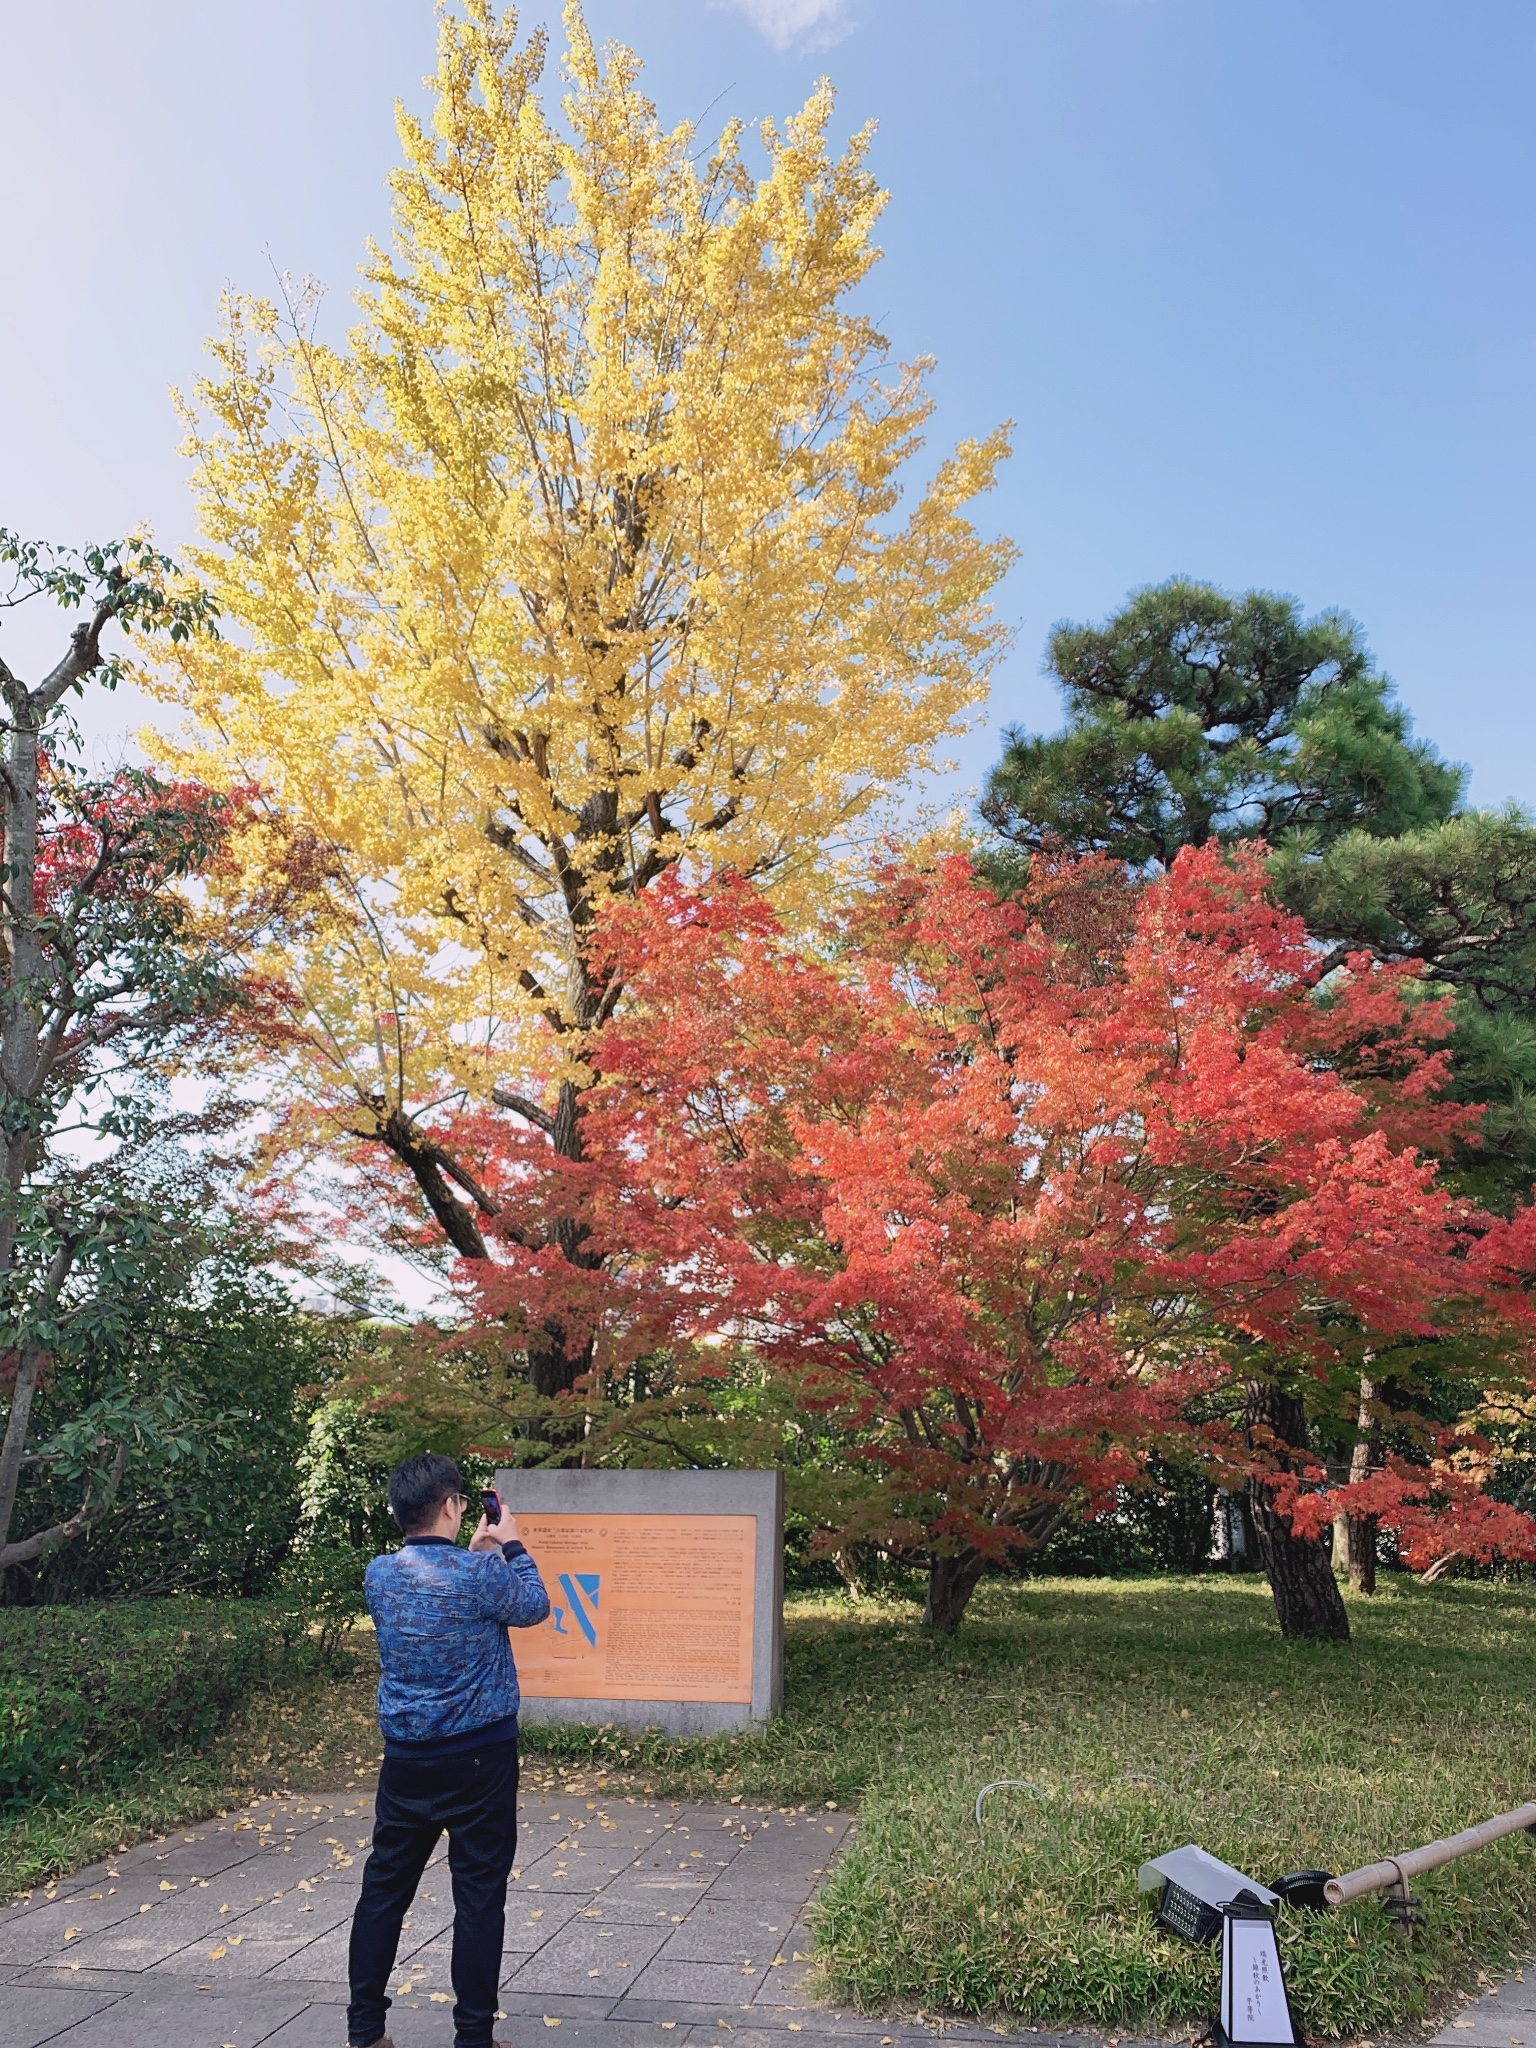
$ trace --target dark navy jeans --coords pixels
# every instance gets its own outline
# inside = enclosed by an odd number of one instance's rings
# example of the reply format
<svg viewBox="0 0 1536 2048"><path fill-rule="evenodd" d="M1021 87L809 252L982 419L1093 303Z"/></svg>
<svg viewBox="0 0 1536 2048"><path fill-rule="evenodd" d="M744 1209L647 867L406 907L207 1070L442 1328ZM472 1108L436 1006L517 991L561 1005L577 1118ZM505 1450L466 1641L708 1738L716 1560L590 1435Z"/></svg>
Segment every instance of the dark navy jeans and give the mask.
<svg viewBox="0 0 1536 2048"><path fill-rule="evenodd" d="M432 1850L446 1829L455 1910L451 1968L457 2048L491 2048L504 1937L506 1888L517 1845L518 1741L504 1739L482 1749L465 1750L431 1761L385 1757L379 1777L372 1845L352 1926L349 1962L351 2000L348 2011L348 2042L366 2048L385 2033L389 1976L395 1962L402 1924Z"/></svg>

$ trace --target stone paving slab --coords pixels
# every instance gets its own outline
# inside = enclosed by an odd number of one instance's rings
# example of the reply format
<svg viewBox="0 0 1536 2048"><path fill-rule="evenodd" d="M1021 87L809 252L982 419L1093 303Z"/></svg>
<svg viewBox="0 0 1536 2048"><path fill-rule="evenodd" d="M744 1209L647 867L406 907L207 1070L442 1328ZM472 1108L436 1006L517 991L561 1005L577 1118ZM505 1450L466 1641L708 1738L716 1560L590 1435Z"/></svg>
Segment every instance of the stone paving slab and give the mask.
<svg viewBox="0 0 1536 2048"><path fill-rule="evenodd" d="M255 2048L305 2008L305 2001L270 1990L235 1994L227 1991L203 1996L174 1980L169 1983L142 1985L47 2038L74 2048L122 2048L122 2044L153 2044L156 2048ZM8 2029L11 1992L8 1988L2 2027ZM0 2035L11 2048L9 2032Z"/></svg>
<svg viewBox="0 0 1536 2048"><path fill-rule="evenodd" d="M1536 2048L1536 1965L1512 1976L1477 1999L1434 2037L1433 2048Z"/></svg>
<svg viewBox="0 0 1536 2048"><path fill-rule="evenodd" d="M280 1796L120 1853L0 1909L0 2048L174 2048L343 2047L348 1936L370 1838L371 1798L359 1789L338 1796ZM547 2048L676 2048L701 2027L713 2041L744 2024L799 2031L806 1938L797 1916L847 1835L847 1815L547 1794L522 1799L518 1860L509 1889L502 2009L526 2039L532 2023L565 2029ZM452 1889L445 1844L429 1862L403 1931L389 2026L400 2048L450 2042ZM861 2021L857 2034L883 2038L873 2022Z"/></svg>
<svg viewBox="0 0 1536 2048"><path fill-rule="evenodd" d="M582 1921L573 1921L532 1954L506 1982L508 1991L540 1994L557 1991L624 1996L677 1930L624 1924L605 1928Z"/></svg>
<svg viewBox="0 0 1536 2048"><path fill-rule="evenodd" d="M20 1986L6 1988L2 2007L5 2048L38 2048L40 2044L85 2022L106 2006L116 2002L115 1995L108 1991Z"/></svg>

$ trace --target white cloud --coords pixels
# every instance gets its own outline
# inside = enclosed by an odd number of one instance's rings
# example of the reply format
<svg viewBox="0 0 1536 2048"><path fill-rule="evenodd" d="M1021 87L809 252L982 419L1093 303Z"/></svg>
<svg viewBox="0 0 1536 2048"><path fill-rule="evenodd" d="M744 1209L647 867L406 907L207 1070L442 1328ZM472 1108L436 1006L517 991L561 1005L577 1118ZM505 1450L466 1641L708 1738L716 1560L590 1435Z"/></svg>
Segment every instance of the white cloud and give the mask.
<svg viewBox="0 0 1536 2048"><path fill-rule="evenodd" d="M785 50L797 44L807 48L823 48L835 43L851 32L853 25L847 18L846 0L726 0L726 4L745 14L776 49Z"/></svg>

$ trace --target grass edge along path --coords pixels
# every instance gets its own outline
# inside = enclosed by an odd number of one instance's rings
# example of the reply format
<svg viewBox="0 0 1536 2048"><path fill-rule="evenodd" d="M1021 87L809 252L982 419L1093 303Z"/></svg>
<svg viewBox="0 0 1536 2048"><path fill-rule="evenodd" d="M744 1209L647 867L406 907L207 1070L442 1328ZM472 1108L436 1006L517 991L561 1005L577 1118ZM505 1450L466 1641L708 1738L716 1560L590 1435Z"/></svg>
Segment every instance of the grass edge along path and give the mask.
<svg viewBox="0 0 1536 2048"><path fill-rule="evenodd" d="M922 2004L1052 2026L1177 2027L1206 2020L1216 2007L1217 1957L1155 1932L1134 1876L1144 1858L1193 1840L1263 1881L1307 1866L1342 1870L1450 1832L1531 1796L1536 1787L1536 1589L1394 1582L1375 1602L1354 1602L1352 1645L1287 1643L1277 1635L1262 1582L1209 1578L989 1587L970 1635L943 1647L890 1703L880 1765L869 1773L858 1835L828 1882L817 1915L817 1952L824 1989L874 2009ZM1486 1971L1518 1961L1536 1939L1536 1842L1520 1836L1415 1883L1426 1917L1410 1941L1392 1927L1375 1898L1326 1916L1285 1913L1281 1943L1300 2024L1309 2037L1404 2035ZM973 1810L980 1786L999 1777L1029 1781L991 1795L978 1828Z"/></svg>
<svg viewBox="0 0 1536 2048"><path fill-rule="evenodd" d="M1352 1645L1287 1644L1277 1634L1263 1581L1211 1578L989 1583L956 1641L926 1639L908 1606L824 1599L790 1603L785 1716L762 1736L688 1743L616 1729L527 1729L529 1789L734 1798L778 1805L859 1804L859 1832L829 1879L817 1911L818 1981L829 1997L873 2011L944 2010L1033 2025L1186 2029L1215 2010L1217 1958L1155 1933L1134 1876L1144 1857L1193 1839L1263 1880L1302 1866L1340 1870L1481 1819L1536 1791L1536 1587L1390 1582L1374 1602L1352 1602ZM1416 1883L1426 1919L1409 1942L1370 1899L1325 1919L1286 1914L1281 1938L1299 2021L1309 2037L1404 2038L1490 1969L1506 1967L1536 1944L1536 1843L1520 1836ZM358 1630L351 1674L269 1689L244 1707L204 1754L113 1796L114 1806L74 1824L72 1865L139 1832L163 1830L265 1790L341 1788L375 1763L370 1640ZM1031 1785L992 1795L978 1830L973 1807L980 1785L1007 1776ZM0 1829L0 1855L15 1872L14 1846Z"/></svg>

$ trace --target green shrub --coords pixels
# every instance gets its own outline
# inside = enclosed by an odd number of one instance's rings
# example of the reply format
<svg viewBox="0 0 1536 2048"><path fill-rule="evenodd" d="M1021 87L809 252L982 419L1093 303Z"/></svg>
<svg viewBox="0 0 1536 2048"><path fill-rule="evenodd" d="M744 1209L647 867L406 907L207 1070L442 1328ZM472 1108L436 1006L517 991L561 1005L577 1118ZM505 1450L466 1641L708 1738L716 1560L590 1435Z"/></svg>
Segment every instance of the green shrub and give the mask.
<svg viewBox="0 0 1536 2048"><path fill-rule="evenodd" d="M392 1402L384 1409L372 1409L362 1393L354 1390L334 1392L316 1405L308 1419L305 1442L297 1460L300 1510L296 1548L360 1553L366 1559L399 1542L399 1533L387 1506L387 1477L394 1462L415 1450L438 1449L451 1456L457 1454L452 1432L433 1440L427 1433L412 1441L412 1432L419 1420L408 1401ZM388 1357L387 1341L371 1331L356 1333L355 1377L363 1375L372 1342L378 1357ZM483 1462L465 1471L466 1484L473 1485L492 1468ZM398 1449L402 1437L409 1448Z"/></svg>
<svg viewBox="0 0 1536 2048"><path fill-rule="evenodd" d="M177 1747L200 1744L215 1732L230 1707L267 1673L273 1617L259 1605L235 1600L164 1599L0 1610L0 1808L13 1810L56 1796L119 1782L125 1773Z"/></svg>
<svg viewBox="0 0 1536 2048"><path fill-rule="evenodd" d="M367 1610L363 1581L370 1554L340 1545L296 1547L285 1564L270 1603L275 1634L285 1649L293 1652L311 1645L322 1668L334 1667L351 1624Z"/></svg>
<svg viewBox="0 0 1536 2048"><path fill-rule="evenodd" d="M102 1402L125 1401L137 1409L170 1403L176 1419L157 1436L137 1438L117 1500L104 1521L80 1537L5 1575L0 1599L18 1606L185 1593L260 1595L273 1582L300 1523L300 1460L311 1406L305 1390L340 1368L353 1340L348 1326L301 1312L281 1285L233 1253L200 1269L181 1293L144 1303L131 1334L110 1333L58 1359L34 1410L34 1449ZM61 1518L78 1505L78 1481L60 1467L42 1461L24 1470L12 1533L17 1536Z"/></svg>

